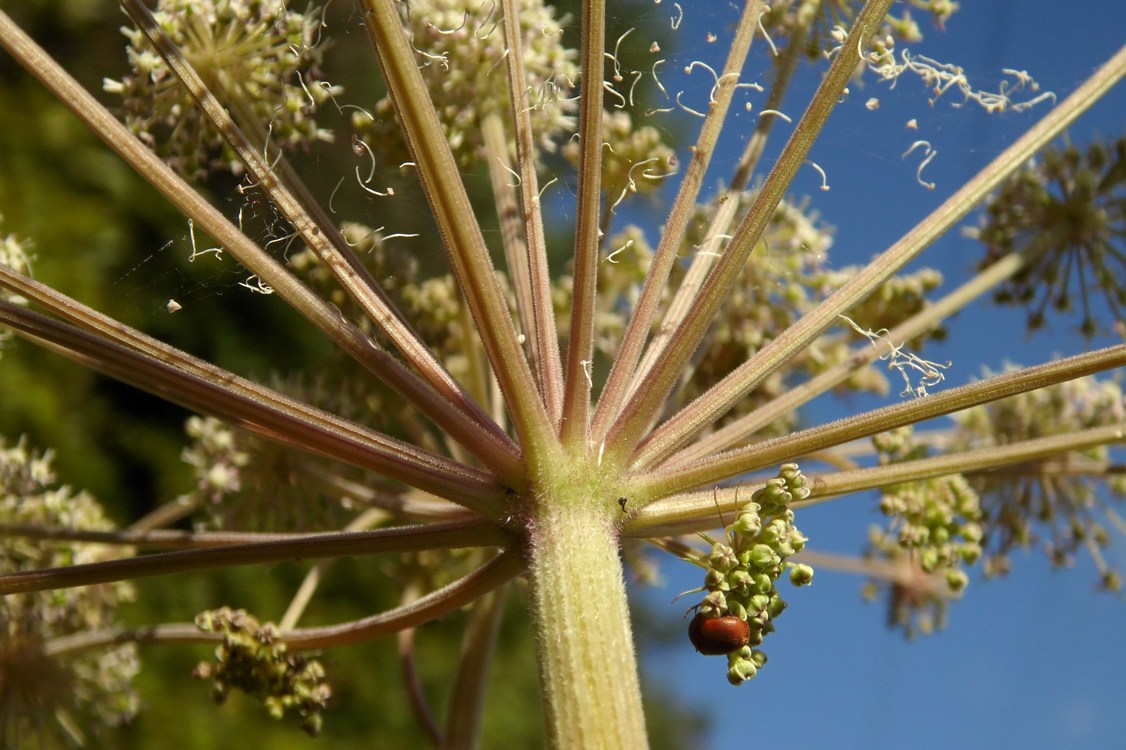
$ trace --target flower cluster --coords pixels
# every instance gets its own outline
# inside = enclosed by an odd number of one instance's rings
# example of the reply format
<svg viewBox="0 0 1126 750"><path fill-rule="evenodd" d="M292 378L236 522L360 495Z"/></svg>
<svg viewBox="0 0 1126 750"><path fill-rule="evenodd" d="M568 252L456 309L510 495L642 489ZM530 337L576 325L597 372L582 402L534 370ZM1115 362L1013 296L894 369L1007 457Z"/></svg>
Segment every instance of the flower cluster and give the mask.
<svg viewBox="0 0 1126 750"><path fill-rule="evenodd" d="M220 420L209 417L192 416L186 421L185 430L192 442L180 452L182 460L191 466L196 480L195 493L208 504L218 504L227 496L238 492L242 486L241 471L249 462L249 456L238 444L235 430Z"/></svg>
<svg viewBox="0 0 1126 750"><path fill-rule="evenodd" d="M876 292L849 310L849 316L864 323L867 328L873 330L889 329L923 310L927 304L927 293L942 286L943 276L939 270L923 268L913 272L889 278ZM823 284L823 296L836 290L859 272L860 268L855 266L847 266L837 269L826 269L817 274L817 280ZM920 349L926 339L940 340L945 337L945 329L940 327L904 343L911 349Z"/></svg>
<svg viewBox="0 0 1126 750"><path fill-rule="evenodd" d="M758 246L750 255L701 348L691 380L687 380L680 396L685 403L697 398L792 324L819 301L822 285L816 279L832 241L832 227L820 226L817 214L808 210L808 204L783 201L776 210ZM724 239L709 240L709 234L722 205L718 201L698 206L681 251L717 257L725 251ZM741 400L725 419L734 419L773 399L786 389L785 375L778 373L769 378L749 397ZM754 196L748 193L740 196L735 214L738 218L746 212ZM771 430L785 430L790 424L780 419ZM797 365L802 368L823 357L818 355ZM680 286L681 279L673 277L672 287ZM674 276L680 275L680 269L674 269Z"/></svg>
<svg viewBox="0 0 1126 750"><path fill-rule="evenodd" d="M482 122L491 115L499 115L509 122L511 105L504 65L505 46L499 4L485 0L416 0L410 3L404 22L413 43L429 93L436 106L450 146L463 166L471 165L483 155ZM519 0L523 57L533 133L542 149L552 152L560 135L574 130L577 100L569 93L579 74L578 51L563 44L563 30L569 18L556 18L554 9L539 0ZM370 129L380 142L397 137L398 129L390 99L386 97L375 106L374 121L368 116L354 118L354 125L361 134Z"/></svg>
<svg viewBox="0 0 1126 750"><path fill-rule="evenodd" d="M133 587L126 582L5 596L0 601L0 721L0 746L22 747L27 735L43 729L71 741L76 720L82 715L81 725L97 728L127 723L137 711L138 701L131 683L140 666L133 644L64 659L49 652L51 640L69 635L113 627L118 605L133 598ZM94 530L107 530L112 527L95 498L56 484L49 453L37 454L29 450L24 439L9 447L0 439L0 521L3 525ZM20 536L0 536L0 572L13 572L96 562L104 557L104 546L44 539L32 543Z"/></svg>
<svg viewBox="0 0 1126 750"><path fill-rule="evenodd" d="M984 268L1015 252L1026 256L1025 264L1013 277L999 286L993 297L998 304L1021 305L1027 309L1029 331L1043 327L1048 311L1066 312L1076 307L1076 298L1083 314L1079 329L1088 337L1098 332L1091 297L1101 295L1116 321L1126 320L1126 259L1121 238L1126 234L1126 135L1111 144L1095 141L1085 152L1073 145L1046 148L1037 159L1013 174L986 203L984 215L970 235L985 244L986 254L980 265Z"/></svg>
<svg viewBox="0 0 1126 750"><path fill-rule="evenodd" d="M810 585L814 570L806 564L787 562L788 558L803 549L807 539L794 526L794 515L787 505L809 496L806 480L795 463L780 466L779 475L753 494L752 499L741 511L739 517L728 527L726 541L713 543L710 555L696 562L706 569L703 600L690 630L690 637L700 653L728 655L728 681L736 686L752 678L766 662L765 654L755 647L761 645L765 636L775 630L774 621L787 606L774 585L786 569L794 586ZM739 636L735 641L728 640L719 625Z"/></svg>
<svg viewBox="0 0 1126 750"><path fill-rule="evenodd" d="M1086 548L1099 567L1102 587L1116 591L1122 586L1119 572L1104 561L1100 550L1108 545L1111 538L1103 521L1126 528L1109 500L1121 501L1126 495L1126 477L1105 471L1113 463L1109 446L1099 446L1087 450L1048 458L1021 466L1019 471L973 475L970 482L981 495L988 530L984 542L988 552L985 562L986 574L1002 574L1010 568L1009 551L1040 542L1054 565L1066 566L1080 548ZM1126 400L1119 380L1086 377L978 407L956 415L958 428L953 448L966 448L1004 444L1107 425L1126 423Z"/></svg>
<svg viewBox="0 0 1126 750"><path fill-rule="evenodd" d="M331 141L333 133L317 125L315 114L324 103L343 92L322 79L317 69L323 53L320 10L311 6L304 14L287 8L284 0L161 0L153 14L162 29L179 47L210 89L231 112L236 122L252 137L268 123L268 144L291 149L317 141ZM241 163L210 124L140 29L124 28L131 71L120 81L106 79L103 88L122 97L126 123L178 172L199 178L212 170L227 169L241 174Z"/></svg>
<svg viewBox="0 0 1126 750"><path fill-rule="evenodd" d="M213 697L218 705L224 703L232 689L242 690L263 704L272 718L281 719L287 710L295 710L302 718L302 728L313 737L319 734L322 724L322 714L332 695L331 687L325 681L325 673L320 661L289 653L286 644L280 640L277 628L271 623L262 624L243 610L225 608L204 612L196 616L196 625L201 631L223 633L223 641L216 651L216 663L202 662L192 672L198 679L213 679Z"/></svg>
<svg viewBox="0 0 1126 750"><path fill-rule="evenodd" d="M917 633L929 633L943 622L946 601L960 594L970 580L962 566L974 564L982 555L982 516L978 495L962 475L953 475L893 485L884 489L879 508L890 520L888 528L871 528L866 558L881 558L891 563L893 574L886 577L891 585L889 624L902 628L909 637ZM915 440L910 426L875 435L872 439L882 465L927 457L927 447Z"/></svg>
<svg viewBox="0 0 1126 750"><path fill-rule="evenodd" d="M867 601L873 601L886 591L887 601L887 627L901 629L908 639L921 635L928 635L946 626L949 601L961 595L951 590L943 572L925 572L919 562L919 556L901 546L896 538L877 526L870 529L868 549L865 554L867 567L875 574L863 585L862 596Z"/></svg>

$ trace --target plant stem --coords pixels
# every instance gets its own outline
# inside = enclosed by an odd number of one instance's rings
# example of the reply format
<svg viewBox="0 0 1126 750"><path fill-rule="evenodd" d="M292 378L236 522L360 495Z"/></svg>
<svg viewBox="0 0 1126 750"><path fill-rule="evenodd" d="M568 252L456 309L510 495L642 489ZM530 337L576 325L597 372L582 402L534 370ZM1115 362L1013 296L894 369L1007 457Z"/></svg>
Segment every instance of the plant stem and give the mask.
<svg viewBox="0 0 1126 750"><path fill-rule="evenodd" d="M718 205L704 240L697 249L718 252L717 248L724 247L731 238L730 232L741 202L740 198L754 174L772 129L778 118L772 115L760 116L738 162L730 183L722 195L717 198ZM628 397L633 398L636 392L643 387L656 363L660 358L673 333L682 323L713 265L713 254L697 251L672 300L668 305L658 331L651 339L640 363L635 370L629 388ZM776 111L780 110L794 73L803 57L808 30L803 24L790 31L791 39L774 65L773 81L763 109Z"/></svg>
<svg viewBox="0 0 1126 750"><path fill-rule="evenodd" d="M320 298L277 261L251 241L202 196L179 177L31 39L0 10L0 46L4 48L110 147L182 212L200 226L247 268L356 360L457 439L462 445L475 447L478 457L499 475L512 481L522 473L522 461L514 443L495 425L487 426L487 418L480 423L470 413L479 410L464 401L465 410L456 405L461 398L455 390L442 393L407 369L398 359L373 341L341 315L340 311ZM111 328L125 328L103 316Z"/></svg>
<svg viewBox="0 0 1126 750"><path fill-rule="evenodd" d="M554 431L510 315L476 217L471 206L454 157L417 66L394 3L389 0L364 0L364 24L371 38L395 109L399 117L424 191L447 250L453 271L471 312L529 464L533 471L556 443Z"/></svg>
<svg viewBox="0 0 1126 750"><path fill-rule="evenodd" d="M684 489L708 485L734 475L788 460L883 431L937 417L1010 396L1126 365L1126 345L1118 345L1006 374L897 405L883 408L724 453L683 466L664 467L651 472L639 472L636 490L647 497L666 497Z"/></svg>
<svg viewBox="0 0 1126 750"><path fill-rule="evenodd" d="M48 349L122 381L147 390L199 412L219 416L270 439L364 467L451 499L459 499L473 483L479 491L463 498L466 506L487 515L491 506L495 516L505 495L492 476L415 448L272 391L159 342L118 323L115 330L125 339L122 345L0 300L0 322ZM82 309L91 320L105 318L67 298L68 309ZM0 268L0 284L4 284L5 269Z"/></svg>
<svg viewBox="0 0 1126 750"><path fill-rule="evenodd" d="M291 650L317 650L369 641L423 624L467 605L510 581L524 571L524 565L517 555L500 554L471 573L406 605L358 620L327 626L282 631L280 637ZM117 628L82 632L51 639L44 644L44 653L49 656L72 654L124 643L207 643L222 640L222 634L202 631L192 623L172 623L131 629Z"/></svg>
<svg viewBox="0 0 1126 750"><path fill-rule="evenodd" d="M279 561L307 559L329 559L362 554L398 553L431 549L498 546L506 542L506 537L493 526L484 522L452 522L359 532L331 532L303 535L252 544L241 544L171 552L85 564L13 572L0 576L0 595L95 584L128 579Z"/></svg>
<svg viewBox="0 0 1126 750"><path fill-rule="evenodd" d="M588 438L591 383L589 368L593 357L595 298L600 230L602 155L603 83L605 35L605 3L601 0L585 0L582 4L582 65L580 103L580 149L572 301L568 346L565 362L565 388L560 436L567 442Z"/></svg>
<svg viewBox="0 0 1126 750"><path fill-rule="evenodd" d="M1103 445L1122 442L1126 437L1126 424L1116 424L1003 445L868 468L809 477L811 494L808 500L794 503L794 507L805 507L827 501L840 496L900 483L1042 460L1072 451L1080 451Z"/></svg>
<svg viewBox="0 0 1126 750"><path fill-rule="evenodd" d="M527 261L533 317L533 328L524 332L531 337L532 363L536 368L545 406L555 424L561 419L563 381L561 357L551 296L551 284L536 167L536 152L531 122L531 107L525 82L527 78L523 64L517 0L502 0L505 42L509 52L506 58L512 102L512 117L515 132L516 164L520 177L521 205L525 239L528 255Z"/></svg>
<svg viewBox="0 0 1126 750"><path fill-rule="evenodd" d="M615 501L598 502L583 493L582 497L551 498L565 502L541 504L531 524L530 565L533 622L537 631L541 681L550 747L559 748L646 748L646 732L617 534L612 513L619 511Z"/></svg>
<svg viewBox="0 0 1126 750"><path fill-rule="evenodd" d="M691 159L666 223L651 267L597 406L592 427L592 438L595 443L600 443L620 409L650 329L671 270L677 259L677 251L687 230L703 182L738 83L762 9L762 0L755 0L745 5L722 75L717 78L712 102L693 149Z"/></svg>
<svg viewBox="0 0 1126 750"><path fill-rule="evenodd" d="M462 644L457 674L451 689L442 747L471 749L479 746L489 676L496 650L498 634L504 616L507 587L500 587L476 601L471 611Z"/></svg>

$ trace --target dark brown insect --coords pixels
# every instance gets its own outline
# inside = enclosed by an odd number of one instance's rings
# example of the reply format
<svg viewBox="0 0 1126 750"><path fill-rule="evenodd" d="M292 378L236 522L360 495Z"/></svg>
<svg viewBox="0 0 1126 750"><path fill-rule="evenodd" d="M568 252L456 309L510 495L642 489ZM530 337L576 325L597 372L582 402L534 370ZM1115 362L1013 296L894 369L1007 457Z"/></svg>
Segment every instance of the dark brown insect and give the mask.
<svg viewBox="0 0 1126 750"><path fill-rule="evenodd" d="M698 652L705 655L724 655L738 650L750 642L750 627L748 623L733 615L718 617L708 617L698 612L689 625L688 633L690 641Z"/></svg>

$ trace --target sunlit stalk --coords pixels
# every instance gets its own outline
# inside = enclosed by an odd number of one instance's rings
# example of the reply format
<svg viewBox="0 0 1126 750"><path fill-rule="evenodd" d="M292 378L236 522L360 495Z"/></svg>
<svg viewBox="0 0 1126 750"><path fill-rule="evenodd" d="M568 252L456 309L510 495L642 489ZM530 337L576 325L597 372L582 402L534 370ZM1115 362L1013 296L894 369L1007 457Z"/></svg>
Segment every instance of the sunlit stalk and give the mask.
<svg viewBox="0 0 1126 750"><path fill-rule="evenodd" d="M904 403L876 410L724 453L683 466L664 467L639 475L639 490L654 496L664 496L788 460L876 433L969 408L1010 396L1126 365L1126 345L1119 345L1006 374Z"/></svg>
<svg viewBox="0 0 1126 750"><path fill-rule="evenodd" d="M548 460L556 444L554 433L508 311L476 217L469 202L455 160L451 152L391 0L364 0L365 22L417 168L422 185L449 254L454 273L472 313L527 459L535 470L539 461Z"/></svg>
<svg viewBox="0 0 1126 750"><path fill-rule="evenodd" d="M592 439L599 443L605 436L611 422L617 416L642 350L690 219L745 63L763 6L762 0L753 0L745 4L723 71L716 83L714 95L695 145L691 151L692 155L666 222L640 297L633 311L623 339L615 357L606 385L601 393L592 426Z"/></svg>
<svg viewBox="0 0 1126 750"><path fill-rule="evenodd" d="M624 460L627 453L635 453L629 462L648 466L653 455L662 455L668 430L663 431L659 440L652 436L635 452L636 447L650 421L659 412L686 364L711 325L721 305L736 282L750 252L766 227L851 77L860 57L860 52L877 29L892 0L868 0L856 19L849 35L831 65L802 118L759 191L753 204L722 257L710 274L692 308L669 342L665 354L655 365L645 388L637 391L624 408L620 418L607 436L606 450L611 459ZM713 412L714 399L705 394L690 414Z"/></svg>
<svg viewBox="0 0 1126 750"><path fill-rule="evenodd" d="M605 0L582 0L582 72L581 76L578 185L570 336L564 363L565 387L561 428L560 433L565 443L584 444L589 436L589 419L594 332L595 295L599 257L602 160L602 135L605 35Z"/></svg>

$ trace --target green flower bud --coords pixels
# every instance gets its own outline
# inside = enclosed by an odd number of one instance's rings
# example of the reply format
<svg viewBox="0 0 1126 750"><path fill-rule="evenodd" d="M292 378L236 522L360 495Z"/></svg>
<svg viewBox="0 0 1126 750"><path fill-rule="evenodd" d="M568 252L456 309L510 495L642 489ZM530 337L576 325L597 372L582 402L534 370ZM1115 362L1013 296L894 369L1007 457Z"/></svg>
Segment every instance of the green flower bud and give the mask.
<svg viewBox="0 0 1126 750"><path fill-rule="evenodd" d="M970 542L980 542L983 537L983 531L981 525L975 522L970 522L962 525L961 530L961 536L966 540Z"/></svg>
<svg viewBox="0 0 1126 750"><path fill-rule="evenodd" d="M794 586L810 585L813 579L814 571L811 566L803 564L796 564L791 567L790 572L790 581Z"/></svg>
<svg viewBox="0 0 1126 750"><path fill-rule="evenodd" d="M728 682L734 686L738 686L751 679L756 675L758 669L754 662L748 659L739 659L729 666L727 676Z"/></svg>
<svg viewBox="0 0 1126 750"><path fill-rule="evenodd" d="M709 569L705 575L705 587L710 591L728 591L729 585L726 576L721 570Z"/></svg>
<svg viewBox="0 0 1126 750"><path fill-rule="evenodd" d="M717 617L725 615L728 610L726 597L723 592L713 591L706 595L703 600L700 607L700 612L709 617Z"/></svg>
<svg viewBox="0 0 1126 750"><path fill-rule="evenodd" d="M756 536L760 533L762 527L761 520L757 512L758 507L757 504L751 503L755 508L754 513L746 509L742 512L731 528L736 534L745 537L752 538Z"/></svg>
<svg viewBox="0 0 1126 750"><path fill-rule="evenodd" d="M773 567L780 562L780 558L771 547L766 544L756 544L751 550L751 563L756 567L761 569Z"/></svg>
<svg viewBox="0 0 1126 750"><path fill-rule="evenodd" d="M900 514L904 512L906 508L904 503L898 496L892 495L882 495L880 502L880 511L885 515L890 516Z"/></svg>
<svg viewBox="0 0 1126 750"><path fill-rule="evenodd" d="M965 572L959 569L948 569L945 573L945 578L947 585L952 592L959 592L964 589L968 582L968 577Z"/></svg>
<svg viewBox="0 0 1126 750"><path fill-rule="evenodd" d="M752 586L752 577L746 570L740 569L736 569L727 575L728 590L733 591L745 591Z"/></svg>
<svg viewBox="0 0 1126 750"><path fill-rule="evenodd" d="M721 543L717 543L713 545L709 558L709 563L713 569L726 572L731 570L738 566L738 560L734 550L726 544Z"/></svg>
<svg viewBox="0 0 1126 750"><path fill-rule="evenodd" d="M755 593L761 594L768 594L772 590L774 585L773 580L770 576L764 573L753 575L753 588Z"/></svg>

